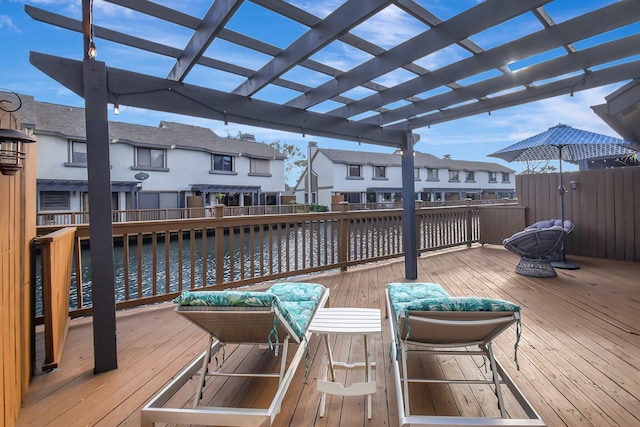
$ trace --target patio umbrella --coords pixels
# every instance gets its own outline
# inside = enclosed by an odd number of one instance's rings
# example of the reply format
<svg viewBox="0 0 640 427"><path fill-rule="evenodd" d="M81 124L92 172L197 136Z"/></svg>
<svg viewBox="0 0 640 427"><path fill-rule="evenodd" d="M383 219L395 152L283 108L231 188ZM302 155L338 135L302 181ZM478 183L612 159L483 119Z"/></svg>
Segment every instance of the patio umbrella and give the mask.
<svg viewBox="0 0 640 427"><path fill-rule="evenodd" d="M566 190L563 184L562 165L563 160L573 163L588 159L607 157L621 157L636 152L623 145L632 145L628 141L578 129L562 124L558 124L543 132L513 144L489 155L509 162L522 161L551 160L559 159L559 185L558 189L561 203L561 220L564 225L564 194ZM567 262L564 243L561 250L563 261L551 263L554 267L570 269L578 269L577 265Z"/></svg>

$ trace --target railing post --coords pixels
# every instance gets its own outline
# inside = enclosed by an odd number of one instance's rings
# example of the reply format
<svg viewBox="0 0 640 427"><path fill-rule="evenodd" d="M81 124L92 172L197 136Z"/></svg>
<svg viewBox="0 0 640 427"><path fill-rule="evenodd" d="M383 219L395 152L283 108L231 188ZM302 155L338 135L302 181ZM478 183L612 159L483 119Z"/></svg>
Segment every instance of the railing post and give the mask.
<svg viewBox="0 0 640 427"><path fill-rule="evenodd" d="M349 247L348 241L349 229L349 219L347 216L343 216L339 222L339 229L338 252L338 263L345 263L348 261ZM349 212L349 202L343 201L338 204L339 206L339 212L344 213ZM347 266L341 267L341 271L347 271Z"/></svg>
<svg viewBox="0 0 640 427"><path fill-rule="evenodd" d="M215 241L216 261L215 270L216 274L215 281L216 284L222 284L224 281L225 259L224 252L224 227L216 225L215 230ZM214 206L215 218L223 218L225 205L223 204L217 204ZM204 240L206 238L206 229L203 227L202 235Z"/></svg>
<svg viewBox="0 0 640 427"><path fill-rule="evenodd" d="M415 200L416 214L416 242L417 256L420 257L421 253L420 251L421 247L422 225L423 216L420 214L420 210L423 206L423 202L420 200Z"/></svg>
<svg viewBox="0 0 640 427"><path fill-rule="evenodd" d="M467 242L466 246L470 248L472 243L473 237L473 211L470 207L466 211L466 232Z"/></svg>

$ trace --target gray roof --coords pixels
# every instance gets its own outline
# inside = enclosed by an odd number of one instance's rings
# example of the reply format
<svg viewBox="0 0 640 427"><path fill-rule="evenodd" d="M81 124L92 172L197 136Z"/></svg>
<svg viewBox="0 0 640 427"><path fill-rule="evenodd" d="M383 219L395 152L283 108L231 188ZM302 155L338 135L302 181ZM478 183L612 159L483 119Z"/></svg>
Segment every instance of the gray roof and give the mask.
<svg viewBox="0 0 640 427"><path fill-rule="evenodd" d="M415 151L414 166L418 168L431 168L470 171L480 171L497 172L514 173L514 170L497 163L446 159L442 159L428 153L424 153ZM399 154L380 153L376 152L354 151L331 149L322 148L317 150L334 163L387 166L401 166L401 158Z"/></svg>
<svg viewBox="0 0 640 427"><path fill-rule="evenodd" d="M267 144L236 139L220 137L209 128L166 121L161 121L158 127L127 123L109 121L109 135L111 140L118 142L139 146L170 147L235 155L243 154L249 157L282 159L286 158L283 154ZM20 95L23 100L23 107L20 112L26 111L24 122L33 121L35 125L35 133L57 135L66 138L84 140L86 136L85 127L85 117L83 108L34 101L33 97Z"/></svg>

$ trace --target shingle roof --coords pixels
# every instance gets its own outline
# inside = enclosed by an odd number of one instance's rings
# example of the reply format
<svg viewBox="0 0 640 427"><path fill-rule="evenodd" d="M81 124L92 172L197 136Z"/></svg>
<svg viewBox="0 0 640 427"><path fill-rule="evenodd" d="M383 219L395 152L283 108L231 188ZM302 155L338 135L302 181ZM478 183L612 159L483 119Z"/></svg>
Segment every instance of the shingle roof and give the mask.
<svg viewBox="0 0 640 427"><path fill-rule="evenodd" d="M514 170L497 163L460 160L442 159L428 153L424 153L415 151L414 166L421 168L432 168L471 171L480 171L514 173ZM330 160L335 163L388 166L401 166L401 158L399 154L341 150L321 148L318 151L322 153Z"/></svg>
<svg viewBox="0 0 640 427"><path fill-rule="evenodd" d="M284 155L266 143L252 142L238 139L222 138L216 134L209 128L166 121L161 121L159 126L155 127L121 122L109 121L109 139L134 145L143 145L161 147L172 147L235 155L242 154L250 157L265 158L285 159ZM66 138L86 139L84 108L34 101L32 97L21 95L23 99L23 108L27 114L23 122L34 121L36 128L35 133L59 135Z"/></svg>

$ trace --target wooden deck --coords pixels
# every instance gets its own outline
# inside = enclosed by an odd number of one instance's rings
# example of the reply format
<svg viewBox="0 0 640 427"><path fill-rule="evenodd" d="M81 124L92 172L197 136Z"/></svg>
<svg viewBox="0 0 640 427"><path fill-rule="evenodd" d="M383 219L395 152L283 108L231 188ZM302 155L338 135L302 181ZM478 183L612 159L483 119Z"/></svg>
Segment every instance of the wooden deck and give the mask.
<svg viewBox="0 0 640 427"><path fill-rule="evenodd" d="M511 300L522 306L523 330L518 352L519 372L513 362L515 331L508 330L496 340L494 347L497 357L535 409L549 426L640 426L640 263L576 257L569 258L581 266L579 270L558 270L558 277L544 279L519 276L514 271L518 257L498 246L477 247L433 253L419 259L419 281L441 283L452 295L473 295ZM119 369L94 376L91 319L73 320L59 369L49 373L38 373L31 385L18 420L17 426L139 426L142 406L165 384L204 349L206 338L204 333L174 312L173 303L119 312L117 323ZM389 367L389 336L387 322L383 315L383 334L373 340L374 357L377 363L377 391L373 398L373 418L367 421L365 397L328 397L325 417L319 418L319 395L315 388L323 353L317 336L310 341L310 371L305 383L303 362L298 370L274 424L278 426L398 426L394 380ZM301 279L330 286L332 306L358 306L384 309L384 284L404 280L404 261L394 261ZM495 413L495 396L478 386L441 386L414 403L416 410L446 414ZM226 385L219 394L210 390L210 399L260 405L261 394L269 384ZM226 358L249 366L268 364L272 357L269 351L254 351L228 346ZM356 361L362 357L362 338L346 336L335 341L334 355L337 359ZM418 369L473 370L484 372L484 368L455 362L444 357L438 363L415 361ZM176 396L177 401L189 399L185 392ZM42 349L41 330L38 334L38 350ZM43 353L39 350L37 364L41 366Z"/></svg>

